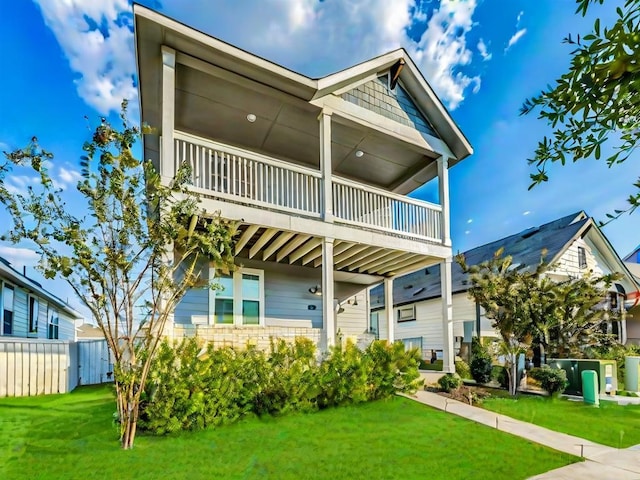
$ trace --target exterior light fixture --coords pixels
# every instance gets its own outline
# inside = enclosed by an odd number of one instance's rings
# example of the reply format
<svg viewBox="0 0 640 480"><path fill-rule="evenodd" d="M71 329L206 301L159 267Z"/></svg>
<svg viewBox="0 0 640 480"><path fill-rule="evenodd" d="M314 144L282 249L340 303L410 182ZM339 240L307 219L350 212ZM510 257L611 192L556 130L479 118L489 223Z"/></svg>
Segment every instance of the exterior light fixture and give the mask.
<svg viewBox="0 0 640 480"><path fill-rule="evenodd" d="M255 114L251 113L250 113L248 114L247 114L246 118L248 122L253 123L255 122L257 118Z"/></svg>
<svg viewBox="0 0 640 480"><path fill-rule="evenodd" d="M363 156L364 154L365 153L361 150L357 150L355 153L355 156L359 158Z"/></svg>
<svg viewBox="0 0 640 480"><path fill-rule="evenodd" d="M308 292L314 295L321 296L322 294L322 290L320 286L318 285L316 285L308 289Z"/></svg>

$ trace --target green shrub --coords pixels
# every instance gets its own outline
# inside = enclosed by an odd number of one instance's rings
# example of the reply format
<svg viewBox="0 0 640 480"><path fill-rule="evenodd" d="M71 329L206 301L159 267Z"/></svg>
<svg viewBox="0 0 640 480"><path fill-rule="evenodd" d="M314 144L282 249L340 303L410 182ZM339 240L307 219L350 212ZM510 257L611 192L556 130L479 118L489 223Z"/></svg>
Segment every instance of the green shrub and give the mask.
<svg viewBox="0 0 640 480"><path fill-rule="evenodd" d="M507 370L504 366L498 365L492 365L491 378L499 384L501 388L508 388L509 384L509 379Z"/></svg>
<svg viewBox="0 0 640 480"><path fill-rule="evenodd" d="M309 339L299 338L293 343L277 340L271 342L269 351L265 352L252 347L241 350L227 347L215 350L211 344L204 350L200 341L191 337L174 346L165 342L160 347L154 360L141 402L140 428L156 434L164 434L182 430L195 430L232 422L246 415L274 415L294 411L307 411L389 397L396 392L414 392L422 383L418 369L419 357L416 350L405 352L402 343L389 344L385 341L375 341L363 352L351 343L335 347L319 363L315 346Z"/></svg>
<svg viewBox="0 0 640 480"><path fill-rule="evenodd" d="M463 379L471 379L471 373L470 368L468 364L462 360L459 360L455 362L455 369L457 374Z"/></svg>
<svg viewBox="0 0 640 480"><path fill-rule="evenodd" d="M561 369L554 369L547 365L542 365L544 366L534 368L529 371L529 375L534 379L540 382L542 388L547 391L551 395L557 395L563 392L569 384L565 371Z"/></svg>
<svg viewBox="0 0 640 480"><path fill-rule="evenodd" d="M476 337L472 337L472 359L470 365L470 370L471 376L477 383L481 384L488 383L492 377L492 360L487 348L482 344L480 339Z"/></svg>
<svg viewBox="0 0 640 480"><path fill-rule="evenodd" d="M463 382L459 375L456 373L448 373L438 379L438 384L441 390L447 392L457 389L461 387Z"/></svg>
<svg viewBox="0 0 640 480"><path fill-rule="evenodd" d="M625 356L636 356L640 355L640 345L632 345L624 346L617 343L613 345L594 349L588 353L588 358L616 360L618 380L619 383L624 382L625 371Z"/></svg>

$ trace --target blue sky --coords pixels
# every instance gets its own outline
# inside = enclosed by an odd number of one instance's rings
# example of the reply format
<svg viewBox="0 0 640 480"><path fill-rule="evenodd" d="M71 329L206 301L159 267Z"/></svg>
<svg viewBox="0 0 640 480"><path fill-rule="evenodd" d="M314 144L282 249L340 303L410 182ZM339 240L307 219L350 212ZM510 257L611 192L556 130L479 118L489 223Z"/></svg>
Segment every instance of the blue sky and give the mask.
<svg viewBox="0 0 640 480"><path fill-rule="evenodd" d="M582 209L599 220L615 208L623 207L638 173L636 159L609 170L603 162L590 161L551 170L551 181L528 192L530 168L526 161L548 129L535 116L519 117L518 110L524 99L535 94L568 68L570 47L560 42L567 33L587 33L596 15L610 20L621 1L609 0L602 6L595 6L586 20L575 14L575 0L234 0L143 0L143 4L216 37L309 76L323 76L401 46L407 50L441 98L475 149L474 155L450 170L453 250L459 252ZM131 10L128 0L37 0L0 3L0 41L4 55L0 77L0 151L25 146L34 134L56 157L52 170L60 186L69 192L78 177L81 145L101 115L115 115L124 96L137 103ZM622 257L640 242L640 214L626 215L605 227L604 232ZM18 267L36 265L35 255L28 250L0 243L0 253ZM66 299L70 294L62 283L47 283L47 287ZM18 191L31 179L17 176L10 183ZM427 190L414 192L416 197L427 197ZM74 205L74 195L70 193L69 204Z"/></svg>

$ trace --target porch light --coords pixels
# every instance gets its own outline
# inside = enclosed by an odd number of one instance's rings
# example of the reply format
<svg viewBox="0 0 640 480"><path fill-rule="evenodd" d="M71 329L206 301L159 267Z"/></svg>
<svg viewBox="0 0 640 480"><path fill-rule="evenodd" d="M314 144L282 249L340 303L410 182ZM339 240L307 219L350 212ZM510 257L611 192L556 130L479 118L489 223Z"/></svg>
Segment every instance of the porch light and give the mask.
<svg viewBox="0 0 640 480"><path fill-rule="evenodd" d="M359 158L363 156L364 154L365 153L361 150L357 150L355 153L355 156Z"/></svg>
<svg viewBox="0 0 640 480"><path fill-rule="evenodd" d="M322 294L322 290L320 286L318 285L316 285L308 289L309 293L313 294L314 295L321 296Z"/></svg>
<svg viewBox="0 0 640 480"><path fill-rule="evenodd" d="M255 122L257 118L255 114L251 113L248 113L246 117L247 121L251 122L249 123L253 123Z"/></svg>

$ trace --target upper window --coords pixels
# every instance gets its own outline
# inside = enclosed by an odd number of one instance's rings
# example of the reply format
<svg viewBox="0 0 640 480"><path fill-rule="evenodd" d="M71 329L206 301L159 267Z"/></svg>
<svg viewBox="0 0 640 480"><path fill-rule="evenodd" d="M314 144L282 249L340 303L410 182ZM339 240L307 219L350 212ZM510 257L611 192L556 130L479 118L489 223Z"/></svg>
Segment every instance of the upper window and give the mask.
<svg viewBox="0 0 640 480"><path fill-rule="evenodd" d="M416 319L415 312L415 305L404 306L399 308L397 312L397 318L398 322L412 321Z"/></svg>
<svg viewBox="0 0 640 480"><path fill-rule="evenodd" d="M579 269L583 269L587 267L587 263L586 252L585 248L579 246L578 249L578 257Z"/></svg>
<svg viewBox="0 0 640 480"><path fill-rule="evenodd" d="M13 331L14 300L14 287L10 285L4 284L2 290L2 335L12 335Z"/></svg>
<svg viewBox="0 0 640 480"><path fill-rule="evenodd" d="M38 329L39 305L38 299L36 297L29 295L28 298L28 323L29 333L37 333Z"/></svg>
<svg viewBox="0 0 640 480"><path fill-rule="evenodd" d="M59 318L58 313L55 309L50 309L48 317L48 326L47 339L59 339Z"/></svg>
<svg viewBox="0 0 640 480"><path fill-rule="evenodd" d="M214 316L216 324L241 325L262 325L264 317L264 274L262 270L240 269L233 274L219 277L217 281L221 288L215 292L215 309Z"/></svg>

